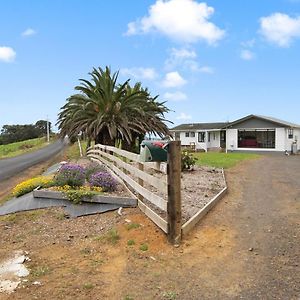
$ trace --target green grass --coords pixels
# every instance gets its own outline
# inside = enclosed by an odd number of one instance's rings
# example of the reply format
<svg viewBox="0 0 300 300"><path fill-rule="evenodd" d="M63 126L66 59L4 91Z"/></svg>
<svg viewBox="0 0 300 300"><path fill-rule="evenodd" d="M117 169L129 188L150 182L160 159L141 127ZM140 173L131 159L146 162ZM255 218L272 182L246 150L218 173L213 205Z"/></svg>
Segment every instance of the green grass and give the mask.
<svg viewBox="0 0 300 300"><path fill-rule="evenodd" d="M67 160L76 160L80 158L80 153L78 143L79 142L75 142L75 143L71 145L66 148L66 152L65 153ZM84 157L86 154L86 145L87 145L86 141L81 141L81 143L83 155Z"/></svg>
<svg viewBox="0 0 300 300"><path fill-rule="evenodd" d="M38 138L29 140L27 140L20 142L13 143L5 145L0 145L0 159L5 158L13 157L24 153L31 152L46 146L47 145L48 145L45 138L43 136L42 138Z"/></svg>
<svg viewBox="0 0 300 300"><path fill-rule="evenodd" d="M113 228L106 233L106 234L99 236L94 237L94 239L95 241L104 242L114 245L116 245L120 239L120 236L118 230L114 228Z"/></svg>
<svg viewBox="0 0 300 300"><path fill-rule="evenodd" d="M141 245L139 249L142 251L147 251L149 247L148 246L146 243L145 243L141 244Z"/></svg>
<svg viewBox="0 0 300 300"><path fill-rule="evenodd" d="M225 169L230 168L245 160L254 159L260 157L259 155L250 153L225 153L209 152L207 153L194 153L193 155L198 159L196 162L197 165L212 166L212 167L223 168Z"/></svg>
<svg viewBox="0 0 300 300"><path fill-rule="evenodd" d="M31 275L34 277L39 277L44 276L50 273L51 270L50 269L48 266L39 266L31 270Z"/></svg>
<svg viewBox="0 0 300 300"><path fill-rule="evenodd" d="M93 289L94 287L95 286L91 283L85 283L83 286L84 289Z"/></svg>
<svg viewBox="0 0 300 300"><path fill-rule="evenodd" d="M130 223L126 225L127 230L136 229L141 227L142 226L138 223Z"/></svg>
<svg viewBox="0 0 300 300"><path fill-rule="evenodd" d="M135 241L131 239L127 241L127 245L130 246L131 246L135 245Z"/></svg>

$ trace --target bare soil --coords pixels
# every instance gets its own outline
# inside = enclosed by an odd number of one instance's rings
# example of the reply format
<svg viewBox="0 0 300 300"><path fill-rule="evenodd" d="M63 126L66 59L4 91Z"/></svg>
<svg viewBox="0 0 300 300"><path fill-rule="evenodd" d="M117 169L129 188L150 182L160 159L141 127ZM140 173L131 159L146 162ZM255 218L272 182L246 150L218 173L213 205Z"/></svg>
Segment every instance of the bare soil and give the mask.
<svg viewBox="0 0 300 300"><path fill-rule="evenodd" d="M185 171L181 173L181 187L182 209L182 222L183 224L191 218L217 195L226 185L225 179L223 174L222 169L205 166L194 166L192 170ZM147 200L143 200L147 206L148 206L159 215L166 220L167 218L166 212L164 212ZM167 193L163 193L155 188L146 183L144 184L146 188L166 200L167 200ZM158 172L152 172L152 175L166 181L166 175Z"/></svg>
<svg viewBox="0 0 300 300"><path fill-rule="evenodd" d="M300 185L298 176L300 172L300 157L266 156L258 160L249 161L227 171L229 193L202 221L183 242L179 249L169 245L164 234L137 209L125 209L121 217L115 212L73 219L66 219L61 209L50 209L17 214L0 218L0 229L1 237L0 260L4 259L14 250L28 251L31 261L25 264L32 271L27 280L11 295L0 294L0 300L17 299L179 299L299 299L300 293L299 243L300 229ZM140 245L148 245L148 250L142 252ZM112 233L110 228L115 228L118 232ZM33 281L39 281L41 285L34 285Z"/></svg>

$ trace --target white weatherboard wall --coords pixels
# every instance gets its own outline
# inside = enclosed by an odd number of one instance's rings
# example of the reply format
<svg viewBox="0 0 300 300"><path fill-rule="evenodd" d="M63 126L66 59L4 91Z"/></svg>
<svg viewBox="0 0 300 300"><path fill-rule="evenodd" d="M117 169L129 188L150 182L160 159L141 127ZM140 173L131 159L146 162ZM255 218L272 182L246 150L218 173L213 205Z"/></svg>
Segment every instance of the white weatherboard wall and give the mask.
<svg viewBox="0 0 300 300"><path fill-rule="evenodd" d="M279 151L283 151L287 150L287 130L284 128L276 128L275 131L275 149L272 150Z"/></svg>
<svg viewBox="0 0 300 300"><path fill-rule="evenodd" d="M288 139L288 130L285 128L275 128L275 148L238 148L238 129L227 129L226 134L226 142L227 150L232 150L233 151L237 150L246 151L283 151L287 150L289 151L291 150L291 146L294 140L295 139ZM300 130L298 129L294 129L294 137L297 136L299 140L300 138ZM299 150L300 148L300 141L299 141L297 146Z"/></svg>
<svg viewBox="0 0 300 300"><path fill-rule="evenodd" d="M226 146L227 150L238 150L238 144L237 146L238 136L238 130L236 129L227 129L226 134Z"/></svg>
<svg viewBox="0 0 300 300"><path fill-rule="evenodd" d="M297 144L297 150L300 150L300 129L294 129L293 132L293 138L291 139L289 139L288 134L288 129L286 129L285 132L285 150L291 151L292 145L296 140Z"/></svg>
<svg viewBox="0 0 300 300"><path fill-rule="evenodd" d="M190 146L191 143L196 143L197 139L197 133L195 133L195 137L189 137L191 136L187 137L185 136L185 132L180 132L180 137L181 145L186 146Z"/></svg>
<svg viewBox="0 0 300 300"><path fill-rule="evenodd" d="M204 130L199 130L195 132L195 137L190 137L192 136L187 137L185 136L185 132L180 132L180 137L181 145L184 146L189 146L192 144L190 143L195 143L196 149L203 149L205 150L211 148L215 148L220 147L220 131ZM199 142L198 140L198 136L199 132L205 132L205 141L203 142ZM208 142L208 132L210 132L210 142Z"/></svg>

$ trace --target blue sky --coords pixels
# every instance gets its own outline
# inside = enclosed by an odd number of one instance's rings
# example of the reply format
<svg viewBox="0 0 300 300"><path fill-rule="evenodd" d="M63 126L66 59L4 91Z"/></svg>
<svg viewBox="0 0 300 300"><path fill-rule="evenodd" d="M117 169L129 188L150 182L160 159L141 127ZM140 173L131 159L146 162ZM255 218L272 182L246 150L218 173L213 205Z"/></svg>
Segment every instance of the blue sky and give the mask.
<svg viewBox="0 0 300 300"><path fill-rule="evenodd" d="M64 105L65 99L73 93L79 78L89 79L88 73L94 67L110 65L113 71L120 70L120 82L130 78L132 83L139 81L150 90L153 96L158 94L161 101L167 100L167 106L173 111L166 116L176 124L191 122L230 121L249 114L268 115L300 124L300 57L300 0L243 0L219 1L171 0L167 1L145 0L113 0L107 1L85 0L35 0L21 1L1 1L0 18L0 125L32 123L47 117L55 124L60 107Z"/></svg>

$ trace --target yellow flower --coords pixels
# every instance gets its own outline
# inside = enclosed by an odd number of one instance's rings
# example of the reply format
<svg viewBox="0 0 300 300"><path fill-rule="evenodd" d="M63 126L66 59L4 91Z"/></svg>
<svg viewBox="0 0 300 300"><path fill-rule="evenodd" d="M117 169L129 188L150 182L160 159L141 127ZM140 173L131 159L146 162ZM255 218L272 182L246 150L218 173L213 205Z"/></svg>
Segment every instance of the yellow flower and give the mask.
<svg viewBox="0 0 300 300"><path fill-rule="evenodd" d="M30 192L36 188L40 186L42 187L51 185L51 184L53 181L53 176L40 176L22 182L17 185L13 190L13 195L17 197L18 197L25 194Z"/></svg>

